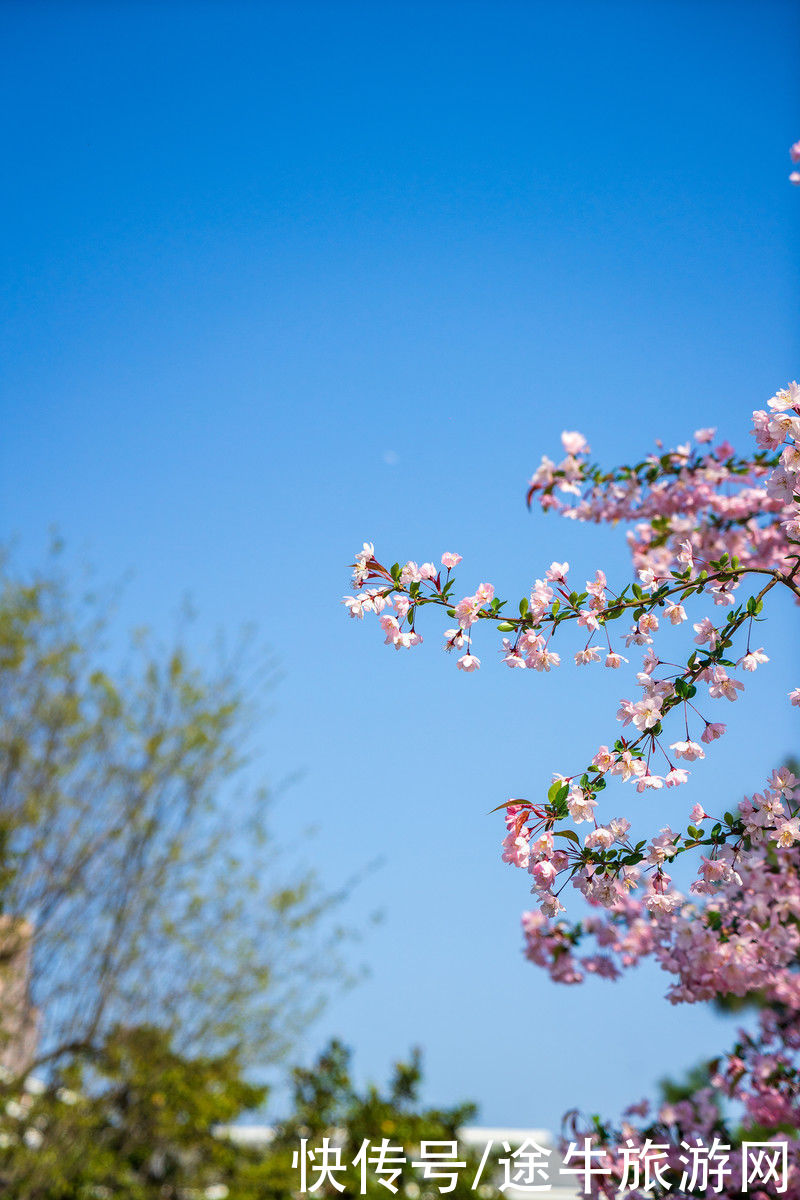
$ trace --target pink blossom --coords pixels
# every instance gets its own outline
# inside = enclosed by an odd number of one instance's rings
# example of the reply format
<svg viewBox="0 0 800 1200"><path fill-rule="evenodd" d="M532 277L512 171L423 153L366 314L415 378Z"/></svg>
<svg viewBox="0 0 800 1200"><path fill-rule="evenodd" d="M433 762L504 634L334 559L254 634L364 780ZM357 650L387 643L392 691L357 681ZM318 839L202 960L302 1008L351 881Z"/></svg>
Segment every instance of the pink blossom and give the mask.
<svg viewBox="0 0 800 1200"><path fill-rule="evenodd" d="M347 606L350 617L354 618L363 619L364 612L363 607L363 596L358 596L354 597L350 596L343 597L342 603Z"/></svg>
<svg viewBox="0 0 800 1200"><path fill-rule="evenodd" d="M476 670L480 668L480 659L470 653L467 653L459 658L457 662L457 668L468 673Z"/></svg>
<svg viewBox="0 0 800 1200"><path fill-rule="evenodd" d="M525 669L527 665L525 659L520 655L512 642L508 638L503 639L502 661L512 669L516 668Z"/></svg>
<svg viewBox="0 0 800 1200"><path fill-rule="evenodd" d="M586 589L589 594L598 599L604 599L604 592L607 585L607 579L605 574L602 570L598 569L596 573L593 581L587 581L586 585Z"/></svg>
<svg viewBox="0 0 800 1200"><path fill-rule="evenodd" d="M412 583L417 583L422 582L423 577L421 573L419 565L414 560L409 560L404 565L401 571L400 580L402 586L407 588Z"/></svg>
<svg viewBox="0 0 800 1200"><path fill-rule="evenodd" d="M712 884L727 883L735 879L741 884L741 879L734 873L730 865L723 857L709 858L704 856L701 860L700 872L705 883Z"/></svg>
<svg viewBox="0 0 800 1200"><path fill-rule="evenodd" d="M658 630L659 626L659 622L654 613L645 613L639 619L637 625L640 632L649 634Z"/></svg>
<svg viewBox="0 0 800 1200"><path fill-rule="evenodd" d="M566 453L570 455L577 455L588 452L590 448L587 443L586 438L578 432L572 431L564 431L561 435L562 444Z"/></svg>
<svg viewBox="0 0 800 1200"><path fill-rule="evenodd" d="M776 828L776 840L779 847L790 847L796 842L800 840L800 821L796 818L781 822Z"/></svg>
<svg viewBox="0 0 800 1200"><path fill-rule="evenodd" d="M665 609L665 615L673 625L677 625L687 620L687 615L683 605L670 602Z"/></svg>
<svg viewBox="0 0 800 1200"><path fill-rule="evenodd" d="M737 699L737 691L744 691L744 686L740 681L730 678L722 668L716 668L714 674L714 678L709 687L709 696L713 698L725 698L732 702Z"/></svg>
<svg viewBox="0 0 800 1200"><path fill-rule="evenodd" d="M550 918L554 918L560 913L564 911L564 907L556 896L552 895L547 895L542 899L541 906L541 911L543 915Z"/></svg>
<svg viewBox="0 0 800 1200"><path fill-rule="evenodd" d="M592 764L598 767L601 772L608 771L613 765L615 761L615 756L606 745L602 745L592 759Z"/></svg>
<svg viewBox="0 0 800 1200"><path fill-rule="evenodd" d="M639 1102L629 1105L624 1111L624 1116L639 1116L643 1117L647 1116L650 1109L649 1101L644 1099Z"/></svg>
<svg viewBox="0 0 800 1200"><path fill-rule="evenodd" d="M704 758L706 754L698 743L688 740L674 742L669 747L674 751L677 758L682 758L691 761Z"/></svg>
<svg viewBox="0 0 800 1200"><path fill-rule="evenodd" d="M455 568L462 560L462 556L456 553L450 552L445 552L441 557L441 562L444 567L449 570Z"/></svg>
<svg viewBox="0 0 800 1200"><path fill-rule="evenodd" d="M791 771L788 767L783 767L773 770L768 782L770 787L776 792L788 799L794 799L796 796L796 789L800 781Z"/></svg>
<svg viewBox="0 0 800 1200"><path fill-rule="evenodd" d="M532 873L538 886L544 888L549 888L556 877L557 873L556 868L549 860L545 859L534 864L532 868Z"/></svg>
<svg viewBox="0 0 800 1200"><path fill-rule="evenodd" d="M650 687L652 683L651 677L656 669L660 666L660 661L652 651L648 649L643 656L642 666L643 670L640 676L638 676L639 682L644 686Z"/></svg>
<svg viewBox="0 0 800 1200"><path fill-rule="evenodd" d="M526 870L529 863L529 846L527 837L521 835L515 836L510 832L503 841L502 861Z"/></svg>
<svg viewBox="0 0 800 1200"><path fill-rule="evenodd" d="M456 618L462 628L467 628L473 624L477 619L477 613L480 606L476 604L475 597L465 597L456 604L454 609Z"/></svg>
<svg viewBox="0 0 800 1200"><path fill-rule="evenodd" d="M553 598L554 594L553 589L549 587L545 581L537 579L530 595L530 603L533 610L544 610Z"/></svg>
<svg viewBox="0 0 800 1200"><path fill-rule="evenodd" d="M532 655L528 665L539 671L549 672L552 666L556 666L560 665L560 656L555 652L543 649L537 651Z"/></svg>
<svg viewBox="0 0 800 1200"><path fill-rule="evenodd" d="M661 700L656 696L646 696L643 700L633 704L633 715L632 719L635 726L642 731L650 729L661 721Z"/></svg>
<svg viewBox="0 0 800 1200"><path fill-rule="evenodd" d="M608 827L616 841L623 842L631 827L630 822L623 818L618 817L613 819L609 822Z"/></svg>
<svg viewBox="0 0 800 1200"><path fill-rule="evenodd" d="M612 845L615 839L613 833L608 829L604 827L598 827L585 836L584 843L585 847L607 849Z"/></svg>
<svg viewBox="0 0 800 1200"><path fill-rule="evenodd" d="M577 622L578 626L587 629L592 632L599 630L599 621L596 614L591 610L581 610L578 615Z"/></svg>
<svg viewBox="0 0 800 1200"><path fill-rule="evenodd" d="M680 896L676 893L665 892L661 893L653 892L646 897L645 904L648 910L652 913L660 913L669 914L673 912L680 902Z"/></svg>
<svg viewBox="0 0 800 1200"><path fill-rule="evenodd" d="M374 545L371 543L364 542L362 550L356 553L354 561L353 583L355 587L360 587L366 580L370 572L370 565L374 558Z"/></svg>
<svg viewBox="0 0 800 1200"><path fill-rule="evenodd" d="M640 569L638 573L640 582L644 590L651 592L655 591L659 585L660 580L654 569L648 566Z"/></svg>
<svg viewBox="0 0 800 1200"><path fill-rule="evenodd" d="M791 381L786 388L779 389L775 394L768 402L769 408L775 412L785 412L790 409L797 409L800 402L800 385L795 381Z"/></svg>
<svg viewBox="0 0 800 1200"><path fill-rule="evenodd" d="M758 665L769 662L768 656L764 653L763 648L749 651L739 660L737 665L742 667L742 669L752 672L756 670Z"/></svg>
<svg viewBox="0 0 800 1200"><path fill-rule="evenodd" d="M698 644L703 644L707 642L711 651L715 648L718 640L719 634L708 617L704 617L699 623L695 623L693 627L697 635L694 640Z"/></svg>
<svg viewBox="0 0 800 1200"><path fill-rule="evenodd" d="M549 831L541 834L530 842L530 852L536 858L552 858L554 851L554 843L553 834Z"/></svg>
<svg viewBox="0 0 800 1200"><path fill-rule="evenodd" d="M587 798L581 789L576 788L569 795L567 801L568 809L571 817L575 824L579 824L585 821L589 821L593 819L593 810L597 807L597 802L591 798Z"/></svg>
<svg viewBox="0 0 800 1200"><path fill-rule="evenodd" d="M665 783L665 779L660 776L647 772L638 774L635 784L637 792L642 792L648 789L661 789Z"/></svg>
<svg viewBox="0 0 800 1200"><path fill-rule="evenodd" d="M395 617L389 614L380 617L380 624L386 635L386 640L389 644L393 637L399 630L399 623Z"/></svg>
<svg viewBox="0 0 800 1200"><path fill-rule="evenodd" d="M626 750L619 757L611 769L611 773L622 777L623 781L626 782L632 778L636 778L645 772L645 765L640 759L635 757L630 751Z"/></svg>
<svg viewBox="0 0 800 1200"><path fill-rule="evenodd" d="M688 540L683 540L679 545L679 552L676 557L679 562L691 568L694 562L693 551L691 544Z"/></svg>

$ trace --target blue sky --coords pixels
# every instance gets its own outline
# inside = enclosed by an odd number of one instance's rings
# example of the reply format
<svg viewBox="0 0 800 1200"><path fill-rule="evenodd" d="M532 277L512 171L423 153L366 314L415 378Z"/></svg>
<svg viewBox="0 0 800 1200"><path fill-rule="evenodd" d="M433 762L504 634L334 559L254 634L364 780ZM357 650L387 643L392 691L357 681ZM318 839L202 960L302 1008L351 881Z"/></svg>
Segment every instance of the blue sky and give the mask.
<svg viewBox="0 0 800 1200"><path fill-rule="evenodd" d="M333 886L380 857L351 900L350 917L366 931L351 960L369 965L369 979L333 1003L298 1052L308 1060L330 1032L353 1044L360 1076L379 1076L414 1042L425 1047L428 1100L476 1099L485 1123L551 1125L573 1104L610 1113L648 1091L657 1077L723 1045L730 1032L717 1016L664 1003L665 978L645 969L616 986L559 989L521 960L518 918L528 899L525 877L499 862L500 825L487 811L511 795L531 795L611 735L622 681L568 668L546 679L500 668L487 641L481 675L465 679L440 652L438 620L413 654L396 655L340 608L354 551L368 538L389 561L461 552L464 592L489 578L503 596L519 597L552 558L569 558L579 579L602 564L626 574L620 532L576 528L524 511L524 484L543 452L556 453L562 428L582 429L600 459L617 462L711 424L745 447L750 412L797 373L797 192L788 185L788 146L800 129L796 61L800 16L792 3L261 3L6 3L0 12L4 103L1 520L23 566L42 562L49 527L57 524L75 561L89 560L109 582L133 571L119 611L120 630L146 622L166 637L187 594L201 616L189 635L199 652L214 633L254 621L285 671L257 740L270 777L304 772L275 813L277 830ZM730 720L732 732L672 809L659 798L638 801L648 827L709 796L736 799L797 744L790 713L771 699L797 684L797 653L787 608L764 633L772 660Z"/></svg>

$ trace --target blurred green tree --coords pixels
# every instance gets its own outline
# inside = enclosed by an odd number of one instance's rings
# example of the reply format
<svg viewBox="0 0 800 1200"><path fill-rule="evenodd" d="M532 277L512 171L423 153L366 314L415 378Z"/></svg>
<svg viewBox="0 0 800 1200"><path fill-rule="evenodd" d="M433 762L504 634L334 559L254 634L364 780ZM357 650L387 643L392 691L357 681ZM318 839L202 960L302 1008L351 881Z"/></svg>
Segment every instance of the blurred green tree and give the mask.
<svg viewBox="0 0 800 1200"><path fill-rule="evenodd" d="M244 1082L237 1054L191 1058L175 1053L162 1029L140 1027L110 1031L107 1042L92 1053L91 1088L85 1087L86 1061L61 1067L44 1090L25 1091L0 1114L0 1189L15 1200L95 1200L119 1196L134 1200L300 1200L300 1175L292 1160L304 1137L314 1147L327 1135L339 1146L346 1171L334 1175L342 1191L327 1184L307 1195L378 1198L393 1194L370 1169L362 1191L360 1169L351 1165L365 1139L374 1145L384 1137L414 1159L422 1141L457 1141L461 1127L475 1115L469 1103L446 1109L427 1109L418 1104L421 1064L419 1052L396 1064L386 1091L370 1086L359 1094L350 1077L350 1052L338 1041L331 1042L311 1069L294 1070L293 1114L276 1128L268 1145L244 1144L229 1135L230 1123L261 1102L265 1091ZM468 1166L459 1170L455 1189L446 1193L459 1200L494 1200L499 1196L493 1159L476 1190L471 1187L480 1160L461 1143L458 1152ZM409 1163L394 1182L398 1195L423 1198L440 1195L439 1184Z"/></svg>
<svg viewBox="0 0 800 1200"><path fill-rule="evenodd" d="M185 1200L189 1197L224 1198L240 1176L256 1162L254 1154L215 1134L215 1123L229 1121L262 1102L266 1090L244 1082L238 1053L189 1057L175 1052L165 1031L149 1025L109 1030L105 1042L84 1056L61 1060L44 1091L30 1082L7 1104L0 1120L0 1190L15 1200L91 1200L123 1196L128 1200Z"/></svg>
<svg viewBox="0 0 800 1200"><path fill-rule="evenodd" d="M284 860L267 831L268 795L250 784L245 748L250 738L253 690L272 678L269 660L255 664L248 646L198 666L181 645L163 652L144 635L125 643L125 667L116 668L102 602L75 595L54 558L42 574L27 579L0 561L0 1192L17 1200L225 1200L284 1200L297 1194L298 1174L291 1162L301 1138L336 1137L348 1164L364 1141L387 1138L413 1156L422 1140L455 1140L474 1108L424 1109L419 1105L420 1057L398 1064L385 1093L372 1086L359 1095L351 1080L349 1051L334 1041L310 1070L295 1069L293 1110L268 1147L244 1146L224 1130L264 1102L267 1088L252 1083L253 1069L281 1059L318 1008L333 977L341 978L340 937L327 918L343 894L327 894L306 868ZM408 1166L402 1178L406 1196L427 1194L421 1172ZM359 1171L349 1167L344 1196L361 1195ZM464 1171L453 1197L476 1196ZM371 1174L366 1196L388 1194Z"/></svg>
<svg viewBox="0 0 800 1200"><path fill-rule="evenodd" d="M313 1196L352 1198L364 1196L374 1199L393 1194L386 1184L392 1174L379 1175L368 1162L363 1182L361 1167L352 1165L365 1141L370 1143L369 1158L384 1139L408 1158L394 1182L398 1194L410 1197L440 1196L440 1187L456 1200L485 1200L502 1195L497 1186L496 1153L488 1160L476 1189L472 1187L481 1160L459 1137L461 1129L477 1115L475 1105L466 1102L451 1108L425 1108L418 1101L422 1076L421 1053L414 1049L408 1061L397 1062L385 1092L370 1084L360 1093L351 1077L351 1052L340 1042L333 1039L310 1069L296 1068L293 1072L294 1089L293 1114L275 1128L275 1135L264 1157L255 1165L241 1165L235 1188L231 1185L230 1200L282 1200L299 1195L299 1169L293 1166L293 1156L305 1138L309 1149L319 1148L325 1136L341 1150L340 1160L345 1169L334 1176L340 1188L326 1181ZM423 1141L457 1143L458 1161L467 1163L457 1171L455 1187L450 1191L444 1179L426 1179L424 1169L412 1165ZM315 1171L309 1167L308 1186L315 1180Z"/></svg>
<svg viewBox="0 0 800 1200"><path fill-rule="evenodd" d="M336 948L340 935L326 917L341 896L326 893L306 866L281 855L266 827L270 798L245 769L256 693L275 673L268 659L257 659L248 643L197 666L181 644L162 651L145 635L126 643L124 667L114 668L104 604L69 587L56 554L41 574L27 578L0 562L0 1034L0 1060L13 1071L93 1053L107 1044L110 1031L148 1025L163 1031L175 1053L192 1056L234 1053L253 1067L277 1061L314 1013L332 976L342 971ZM30 1000L40 1022L35 1044L20 1032L20 975L30 971Z"/></svg>

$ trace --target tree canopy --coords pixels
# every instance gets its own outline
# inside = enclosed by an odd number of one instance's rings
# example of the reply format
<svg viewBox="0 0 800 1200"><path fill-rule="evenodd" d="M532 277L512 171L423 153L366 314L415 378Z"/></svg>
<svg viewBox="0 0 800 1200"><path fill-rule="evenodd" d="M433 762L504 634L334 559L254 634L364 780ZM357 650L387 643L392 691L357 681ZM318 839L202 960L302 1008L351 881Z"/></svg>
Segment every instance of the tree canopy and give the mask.
<svg viewBox="0 0 800 1200"><path fill-rule="evenodd" d="M326 893L307 868L286 863L268 830L269 795L246 765L255 700L274 676L272 665L247 642L198 661L180 641L165 650L144 634L130 640L123 655L111 651L103 603L70 587L57 555L35 576L15 571L7 558L0 565L0 910L5 917L1 965L10 987L24 950L30 950L30 998L38 1016L37 1061L94 1051L105 1044L111 1030L149 1024L165 1032L177 1052L195 1055L240 1052L253 1065L275 1061L314 1011L324 993L323 979L340 967L334 945L339 935L323 917L339 897ZM8 1018L5 1041L15 1036Z"/></svg>

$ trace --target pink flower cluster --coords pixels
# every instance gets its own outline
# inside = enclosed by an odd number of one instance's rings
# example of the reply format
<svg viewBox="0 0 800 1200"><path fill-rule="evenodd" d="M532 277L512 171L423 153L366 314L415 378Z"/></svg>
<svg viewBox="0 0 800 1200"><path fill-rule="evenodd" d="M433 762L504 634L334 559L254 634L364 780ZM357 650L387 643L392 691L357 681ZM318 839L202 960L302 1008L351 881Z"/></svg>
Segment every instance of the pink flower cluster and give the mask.
<svg viewBox="0 0 800 1200"><path fill-rule="evenodd" d="M556 775L545 804L509 801L504 858L528 869L545 918L562 913L561 892L570 880L591 901L614 909L620 889L631 893L646 879L648 910L670 915L678 904L662 861L705 842L692 825L657 862L658 840L632 842L627 819L617 816L601 824L597 814L599 793L615 778L640 792L680 786L727 726L708 711L715 702L735 703L745 688L745 678L770 660L763 647L752 643L754 625L770 592L781 584L800 599L800 387L792 382L752 415L757 452L740 459L725 441L714 445L714 429L699 429L687 444L609 472L589 462L586 438L572 430L561 435L566 456L557 464L545 457L531 480L528 498L573 520L628 524L635 580L614 591L600 568L580 592L571 587L568 562L552 562L519 603L517 615L509 615L491 583L481 583L474 593L456 599L454 569L462 559L449 551L439 565L410 561L387 568L376 558L373 545L366 542L353 563L356 596L344 598L351 616L377 615L387 644L404 649L422 642L416 623L420 609L431 604L444 608L454 624L444 632L445 649L458 651L458 668L472 674L482 665L472 646L477 627L491 621L502 636L501 660L510 668L548 672L562 662L555 645L571 626L582 638L574 657L579 666L600 661L617 670L635 647L643 654L635 679L640 694L621 699L616 716L624 732L600 747L582 772ZM690 622L686 606L708 596L714 608L691 621L692 639L684 664L671 664L660 657L655 645L663 622L679 627ZM721 823L710 862L701 860L697 888L710 887L721 868L724 844L741 838L740 819ZM790 844L795 816L789 813L775 837L779 845ZM611 641L615 621L633 618L626 631ZM677 718L681 722L670 738L664 727ZM790 699L800 704L800 688Z"/></svg>
<svg viewBox="0 0 800 1200"><path fill-rule="evenodd" d="M768 1009L760 1013L757 1032L741 1030L731 1050L709 1063L708 1080L676 1102L664 1102L653 1107L645 1100L628 1106L617 1129L595 1118L589 1123L576 1112L566 1114L570 1137L583 1137L593 1156L591 1176L587 1180L592 1196L610 1199L621 1192L636 1200L655 1197L721 1196L731 1200L746 1193L760 1198L784 1196L791 1200L800 1198L800 1030L800 1014L794 1009Z"/></svg>
<svg viewBox="0 0 800 1200"><path fill-rule="evenodd" d="M623 877L599 878L592 865L577 873L572 880L597 912L574 927L548 918L546 911L527 912L523 918L527 957L560 982L581 983L588 973L613 979L648 955L676 978L668 994L673 1002L694 1002L728 994L745 996L757 990L777 1002L800 1007L800 976L796 972L800 940L800 877L795 846L800 840L800 781L786 768L773 772L765 790L739 804L738 814L713 819L698 805L691 815L698 824L682 835L667 826L647 844L641 864L626 869ZM507 815L509 832L504 845L504 859L535 874L542 837L523 831L524 809ZM700 866L690 893L707 898L703 906L671 889L665 867L687 847L702 847ZM610 825L607 835L627 844L625 821ZM725 832L736 837L726 842Z"/></svg>
<svg viewBox="0 0 800 1200"><path fill-rule="evenodd" d="M462 559L450 551L434 563L383 566L367 542L353 564L356 595L343 600L352 617L377 616L388 644L404 649L420 642L416 620L424 605L442 606L453 624L445 633L445 650L458 652L458 668L472 674L481 666L472 640L489 621L502 637L501 660L507 667L544 673L561 665L569 628L581 639L571 654L579 668L599 662L616 671L640 650L634 691L618 703L619 735L597 749L583 771L557 775L542 801L514 799L506 803L502 860L526 872L538 906L522 916L526 956L559 983L578 984L592 974L613 980L648 956L669 974L672 1003L696 1003L734 995L761 1005L757 1032L741 1031L731 1051L710 1064L707 1081L673 1104L632 1104L617 1130L594 1117L586 1125L573 1113L570 1134L583 1136L598 1169L590 1184L595 1196L717 1195L800 1198L800 783L788 768L774 769L762 792L745 798L735 810L712 816L696 803L683 830L669 827L636 842L625 817L599 820L600 795L611 781L631 784L638 792L678 787L727 728L711 709L740 699L747 677L770 660L763 646L754 644L754 626L774 588L786 588L800 601L800 387L792 382L752 414L756 451L740 457L712 428L700 428L686 443L609 471L591 462L588 442L577 430L562 433L563 458L543 458L529 483L528 502L578 522L627 524L634 579L619 591L599 568L582 589L569 581L569 563L554 562L511 609L488 582L458 600L453 572ZM763 1175L758 1183L744 1176L745 1156L726 1153L753 1141L756 1156L786 1143L783 1177ZM670 664L657 645L664 626L691 628L682 662ZM689 851L698 866L685 896L672 885L672 863ZM561 899L568 884L580 893L590 915L570 925ZM630 624L612 643L612 633L623 618ZM800 163L799 141L789 148L793 164ZM800 686L789 694L790 704L800 708Z"/></svg>
<svg viewBox="0 0 800 1200"><path fill-rule="evenodd" d="M673 977L667 994L674 1003L707 1001L721 995L758 996L767 1004L757 1036L745 1034L711 1077L708 1086L648 1117L647 1106L634 1106L617 1132L595 1124L589 1131L610 1171L594 1182L595 1192L610 1196L624 1183L630 1195L673 1195L698 1138L724 1149L752 1128L800 1128L800 869L800 784L786 767L773 771L763 791L742 801L735 812L713 815L695 804L684 829L663 828L648 839L634 841L626 818L598 819L600 796L612 779L631 784L638 792L679 786L725 731L725 724L704 710L717 702L737 702L747 677L770 659L751 637L769 594L779 585L800 596L800 388L792 382L752 415L757 452L741 459L709 429L698 430L688 444L609 473L589 463L587 441L574 431L562 435L566 456L558 465L545 459L532 479L528 498L571 519L629 523L635 582L616 592L601 569L578 592L569 582L569 563L553 562L510 616L487 582L459 600L453 596L458 556L447 553L437 569L432 563L382 566L368 543L356 558L354 581L360 592L344 601L353 617L375 614L395 647L417 644L416 615L426 603L445 607L454 624L445 633L445 649L459 651L459 668L472 672L481 665L471 646L478 626L490 620L502 635L501 660L511 668L547 672L562 662L554 644L570 626L585 639L573 656L579 666L599 661L617 670L638 647L642 657L634 678L639 692L618 702L621 735L596 750L583 773L556 776L545 800L506 803L503 860L527 872L539 908L523 915L526 956L558 982L573 984L595 975L613 980L648 956ZM691 627L690 646L682 666L663 661L656 645L662 625ZM643 1190L630 1185L631 1155L659 1146L664 1176ZM671 863L688 851L698 858L696 877L685 897L672 886ZM790 1137L786 1195L800 1200L800 1139ZM580 892L591 914L576 924L566 923L562 899L567 885ZM721 1091L737 1104L743 1119L739 1130L732 1128L713 1097ZM742 1180L733 1166L715 1192L730 1197L741 1193ZM633 621L614 646L609 632L623 615ZM706 595L714 607L691 618L688 609ZM677 717L681 725L668 737L664 727ZM788 699L800 708L800 687Z"/></svg>

